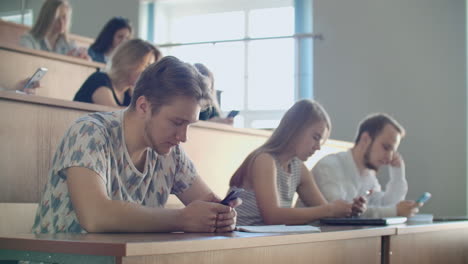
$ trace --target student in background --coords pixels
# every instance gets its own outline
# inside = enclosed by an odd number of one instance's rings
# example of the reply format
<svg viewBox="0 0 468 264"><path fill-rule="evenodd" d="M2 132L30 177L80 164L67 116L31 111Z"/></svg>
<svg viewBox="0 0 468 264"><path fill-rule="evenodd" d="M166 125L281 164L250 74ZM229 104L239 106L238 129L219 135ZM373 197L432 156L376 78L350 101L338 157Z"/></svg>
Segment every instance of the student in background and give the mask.
<svg viewBox="0 0 468 264"><path fill-rule="evenodd" d="M320 189L328 201L340 199L349 201L371 190L368 200L368 207L363 216L372 217L411 216L418 212L418 208L421 204L411 201L404 201L408 189L403 158L397 151L401 140L405 134L404 128L393 118L387 114L379 113L368 116L360 123L354 147L347 151L329 155L320 160L313 168L312 172ZM390 179L386 186L385 191L381 189L376 173L384 167L388 167Z"/></svg>
<svg viewBox="0 0 468 264"><path fill-rule="evenodd" d="M35 24L29 32L21 37L20 41L20 45L28 48L42 50L67 55L73 56L85 59L89 59L85 48L77 48L74 42L68 39L68 34L71 18L72 9L69 3L65 0L46 0L42 6L38 17Z"/></svg>
<svg viewBox="0 0 468 264"><path fill-rule="evenodd" d="M234 120L233 118L224 118L220 117L220 109L219 104L216 98L216 91L214 87L214 77L212 72L204 65L200 63L195 63L194 65L200 73L209 79L210 85L210 90L212 94L213 99L212 103L208 108L201 112L200 111L199 120L202 120L221 123L232 125Z"/></svg>
<svg viewBox="0 0 468 264"><path fill-rule="evenodd" d="M96 39L94 43L89 47L88 52L93 61L104 63L107 63L108 59L113 51L122 43L130 39L132 34L132 27L128 19L121 17L115 17L108 21L99 34Z"/></svg>
<svg viewBox="0 0 468 264"><path fill-rule="evenodd" d="M236 223L236 212L232 209L241 203L239 199L233 200L228 206L220 204L220 200L210 189L196 171L194 165L179 144L187 141L187 130L189 125L197 121L200 109L206 105L211 99L206 80L191 65L169 56L150 66L144 71L135 88L130 108L108 113L92 113L84 116L75 121L66 133L55 154L47 183L38 208L33 228L33 233L86 232L170 232L174 231L195 232L232 232ZM174 194L187 206L181 209L168 209L164 208L170 194Z"/></svg>
<svg viewBox="0 0 468 264"><path fill-rule="evenodd" d="M92 74L84 83L74 97L74 101L84 102L117 107L125 107L129 105L131 101L131 97L135 84L143 70L151 64L160 60L162 55L158 49L148 42L138 39L134 39L126 42L119 46L112 56L110 61L107 65L107 72L101 72L99 71Z"/></svg>
<svg viewBox="0 0 468 264"><path fill-rule="evenodd" d="M238 225L292 224L305 224L323 217L342 217L349 216L354 212L359 213L365 210L365 201L359 201L353 204L340 200L328 203L322 195L316 184L314 179L304 164L306 160L318 150L328 137L331 126L328 115L322 107L316 102L308 100L302 100L295 103L285 114L280 123L267 142L252 152L244 161L231 178L230 183L231 188L243 188L247 191L242 192L240 196L243 202L238 209ZM306 208L291 208L293 196L296 192L303 201L310 207Z"/></svg>

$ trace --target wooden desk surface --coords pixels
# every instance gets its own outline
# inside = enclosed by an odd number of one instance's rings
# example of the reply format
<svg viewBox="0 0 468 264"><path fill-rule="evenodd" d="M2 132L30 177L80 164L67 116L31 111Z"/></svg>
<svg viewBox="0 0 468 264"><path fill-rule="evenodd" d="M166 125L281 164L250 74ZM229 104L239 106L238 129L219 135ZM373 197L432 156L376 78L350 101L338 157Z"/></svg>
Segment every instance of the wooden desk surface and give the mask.
<svg viewBox="0 0 468 264"><path fill-rule="evenodd" d="M88 234L25 234L0 237L0 248L12 250L23 250L56 253L117 256L137 256L182 253L217 250L251 248L256 247L285 245L342 240L358 238L377 237L395 234L396 230L392 227L322 227L322 233L304 233L286 234L252 233L236 232L219 234L205 233L140 233Z"/></svg>
<svg viewBox="0 0 468 264"><path fill-rule="evenodd" d="M446 231L465 228L468 228L468 221L435 221L432 223L408 223L404 225L398 226L397 231L397 235L410 234L422 233L427 232Z"/></svg>
<svg viewBox="0 0 468 264"><path fill-rule="evenodd" d="M3 43L0 43L0 50L10 51L22 54L26 54L35 56L40 57L52 59L69 63L92 67L97 68L104 68L105 64L97 62L87 60L71 56L40 50L31 49L16 45L7 44Z"/></svg>

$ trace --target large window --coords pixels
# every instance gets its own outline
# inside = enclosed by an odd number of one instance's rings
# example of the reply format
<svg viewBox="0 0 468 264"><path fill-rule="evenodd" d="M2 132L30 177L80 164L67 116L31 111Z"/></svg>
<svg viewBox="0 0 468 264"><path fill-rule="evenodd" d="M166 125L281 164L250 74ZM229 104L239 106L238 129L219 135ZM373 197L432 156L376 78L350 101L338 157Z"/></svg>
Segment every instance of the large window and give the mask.
<svg viewBox="0 0 468 264"><path fill-rule="evenodd" d="M235 127L270 128L276 127L282 115L295 101L297 81L295 77L296 68L296 40L294 36L294 9L292 0L250 0L225 1L221 0L158 0L144 4L149 22L146 26L147 38L157 44L165 55L173 55L187 62L204 64L213 72L215 79L215 89L222 91L221 102L221 109L225 112L235 109L240 111L240 115L236 118Z"/></svg>

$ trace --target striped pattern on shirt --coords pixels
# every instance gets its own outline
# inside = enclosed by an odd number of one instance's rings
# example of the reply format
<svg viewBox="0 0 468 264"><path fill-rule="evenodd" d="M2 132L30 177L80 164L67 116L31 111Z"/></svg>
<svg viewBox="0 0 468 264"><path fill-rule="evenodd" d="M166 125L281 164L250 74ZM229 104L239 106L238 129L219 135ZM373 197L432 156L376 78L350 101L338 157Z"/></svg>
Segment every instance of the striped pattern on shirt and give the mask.
<svg viewBox="0 0 468 264"><path fill-rule="evenodd" d="M286 172L280 165L277 159L275 157L276 171L276 177L278 197L281 208L291 208L293 197L300 183L302 165L302 161L297 158L293 158L290 162L289 165L291 173ZM242 205L236 208L237 214L237 224L240 225L266 225L265 224L258 208L256 196L253 190L246 190L239 195L242 200Z"/></svg>

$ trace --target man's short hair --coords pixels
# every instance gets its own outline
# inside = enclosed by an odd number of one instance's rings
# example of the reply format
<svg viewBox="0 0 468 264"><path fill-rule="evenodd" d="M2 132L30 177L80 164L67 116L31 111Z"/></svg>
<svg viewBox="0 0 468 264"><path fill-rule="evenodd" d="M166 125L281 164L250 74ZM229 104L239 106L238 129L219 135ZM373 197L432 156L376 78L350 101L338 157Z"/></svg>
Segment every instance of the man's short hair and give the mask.
<svg viewBox="0 0 468 264"><path fill-rule="evenodd" d="M149 66L141 75L136 84L129 109L135 110L137 99L141 96L145 96L147 100L151 103L152 114L157 113L161 106L169 104L174 97L181 96L191 97L198 101L202 109L209 105L212 99L210 88L209 80L198 72L192 65L181 61L175 57L171 56L166 56L156 63Z"/></svg>
<svg viewBox="0 0 468 264"><path fill-rule="evenodd" d="M387 114L383 113L376 113L368 116L360 122L356 139L355 142L357 145L363 133L367 132L372 139L375 139L382 131L387 124L392 125L399 133L403 138L406 132L404 128L392 117Z"/></svg>

